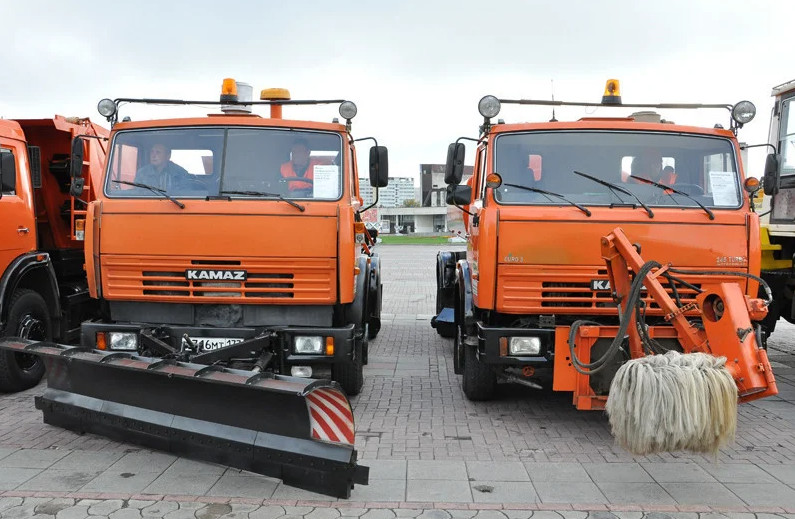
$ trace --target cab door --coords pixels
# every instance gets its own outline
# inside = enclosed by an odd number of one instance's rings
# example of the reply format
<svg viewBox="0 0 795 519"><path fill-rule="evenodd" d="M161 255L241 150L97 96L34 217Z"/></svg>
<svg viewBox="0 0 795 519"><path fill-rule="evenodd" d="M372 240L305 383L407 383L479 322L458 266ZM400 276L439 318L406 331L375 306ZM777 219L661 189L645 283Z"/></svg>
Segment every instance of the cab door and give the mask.
<svg viewBox="0 0 795 519"><path fill-rule="evenodd" d="M28 172L27 150L23 143L12 141L0 141L0 201L0 275L7 269L9 264L17 257L36 248L35 217L31 184Z"/></svg>

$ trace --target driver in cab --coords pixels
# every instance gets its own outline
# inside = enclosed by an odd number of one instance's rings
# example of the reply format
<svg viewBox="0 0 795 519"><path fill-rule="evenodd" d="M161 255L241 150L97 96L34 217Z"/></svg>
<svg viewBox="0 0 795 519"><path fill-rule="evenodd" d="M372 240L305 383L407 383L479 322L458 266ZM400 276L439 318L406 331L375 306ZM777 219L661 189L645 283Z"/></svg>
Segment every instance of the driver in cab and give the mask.
<svg viewBox="0 0 795 519"><path fill-rule="evenodd" d="M676 174L673 167L669 166L663 167L662 156L657 152L647 150L633 158L631 165L631 177L642 178L661 184L669 186L673 186L676 181Z"/></svg>
<svg viewBox="0 0 795 519"><path fill-rule="evenodd" d="M288 192L294 193L313 189L314 167L322 163L319 160L310 158L311 151L306 140L300 139L295 141L291 147L290 154L290 160L281 165L280 172L283 182L287 182Z"/></svg>

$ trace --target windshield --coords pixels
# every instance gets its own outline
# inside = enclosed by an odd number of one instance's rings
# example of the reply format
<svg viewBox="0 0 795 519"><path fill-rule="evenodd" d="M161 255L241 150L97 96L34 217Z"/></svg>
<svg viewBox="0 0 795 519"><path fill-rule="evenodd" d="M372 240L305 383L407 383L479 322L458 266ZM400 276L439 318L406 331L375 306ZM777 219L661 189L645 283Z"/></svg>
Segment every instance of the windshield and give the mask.
<svg viewBox="0 0 795 519"><path fill-rule="evenodd" d="M342 194L341 155L342 140L339 134L331 133L260 128L242 128L192 127L125 131L117 133L113 141L104 193L110 197L163 198L164 194L176 198L200 198L220 196L233 198L282 196L291 199L314 199L337 200Z"/></svg>
<svg viewBox="0 0 795 519"><path fill-rule="evenodd" d="M641 201L649 206L707 207L734 208L741 206L742 199L733 146L729 139L677 134L594 131L508 133L497 137L493 154L495 171L502 176L503 185L495 191L495 199L502 204L520 204L559 205L563 203L560 199L526 189L521 186L544 190L565 196L567 200L584 205L633 205ZM664 190L660 185L670 186L680 193Z"/></svg>

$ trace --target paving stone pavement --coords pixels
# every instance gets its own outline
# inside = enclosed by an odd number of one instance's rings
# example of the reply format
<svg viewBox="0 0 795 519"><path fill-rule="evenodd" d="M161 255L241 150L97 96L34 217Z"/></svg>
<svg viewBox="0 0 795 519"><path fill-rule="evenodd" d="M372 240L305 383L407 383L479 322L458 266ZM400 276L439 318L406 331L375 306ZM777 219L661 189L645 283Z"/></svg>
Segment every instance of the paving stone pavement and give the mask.
<svg viewBox="0 0 795 519"><path fill-rule="evenodd" d="M342 501L282 485L279 480L222 466L188 460L91 435L80 435L44 424L31 399L44 390L44 384L20 394L0 394L0 517L194 517L306 517L317 519L352 516L376 519L396 517L512 519L529 518L685 518L692 519L794 517L795 497L795 327L782 321L768 344L780 391L779 396L740 406L737 440L716 458L683 452L634 458L613 444L605 414L575 411L569 395L511 386L500 386L499 398L490 402L469 402L464 398L451 362L452 340L439 337L428 323L435 309L435 257L438 246L380 246L384 281L383 328L371 345L363 392L351 399L357 425L356 446L361 464L371 467L369 486L356 485L350 500Z"/></svg>

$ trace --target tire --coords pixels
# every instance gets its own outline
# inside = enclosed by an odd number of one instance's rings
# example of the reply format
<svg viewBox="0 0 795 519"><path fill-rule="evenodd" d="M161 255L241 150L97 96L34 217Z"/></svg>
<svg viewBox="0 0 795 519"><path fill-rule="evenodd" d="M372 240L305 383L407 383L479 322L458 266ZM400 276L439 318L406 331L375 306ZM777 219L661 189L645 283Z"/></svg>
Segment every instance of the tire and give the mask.
<svg viewBox="0 0 795 519"><path fill-rule="evenodd" d="M446 338L456 338L456 331L457 325L450 323L445 323L443 324L437 323L435 330L439 336Z"/></svg>
<svg viewBox="0 0 795 519"><path fill-rule="evenodd" d="M372 303L377 305L377 314L370 316L367 326L367 339L371 340L376 338L381 328L381 314L383 290L383 285L380 284L376 293L377 303Z"/></svg>
<svg viewBox="0 0 795 519"><path fill-rule="evenodd" d="M26 289L18 289L9 301L8 321L2 336L18 336L22 338L34 340L52 340L52 325L46 301L36 292ZM45 372L44 363L38 356L2 350L0 354L0 392L16 392L31 388L38 384Z"/></svg>
<svg viewBox="0 0 795 519"><path fill-rule="evenodd" d="M353 361L335 365L332 370L332 379L339 383L348 396L354 396L359 394L363 385L363 346L362 341L357 341L355 348Z"/></svg>
<svg viewBox="0 0 795 519"><path fill-rule="evenodd" d="M457 331L454 343L453 354L454 358L453 361L454 373L457 375L462 375L463 373L464 360L463 355L465 346L463 343L462 327L456 326Z"/></svg>
<svg viewBox="0 0 795 519"><path fill-rule="evenodd" d="M464 346L464 360L462 385L464 393L468 400L475 401L482 401L489 400L493 397L496 386L496 376L489 368L478 361L474 347L468 346Z"/></svg>
<svg viewBox="0 0 795 519"><path fill-rule="evenodd" d="M380 317L378 318L371 318L368 324L367 338L371 340L376 338L381 328L381 321Z"/></svg>

